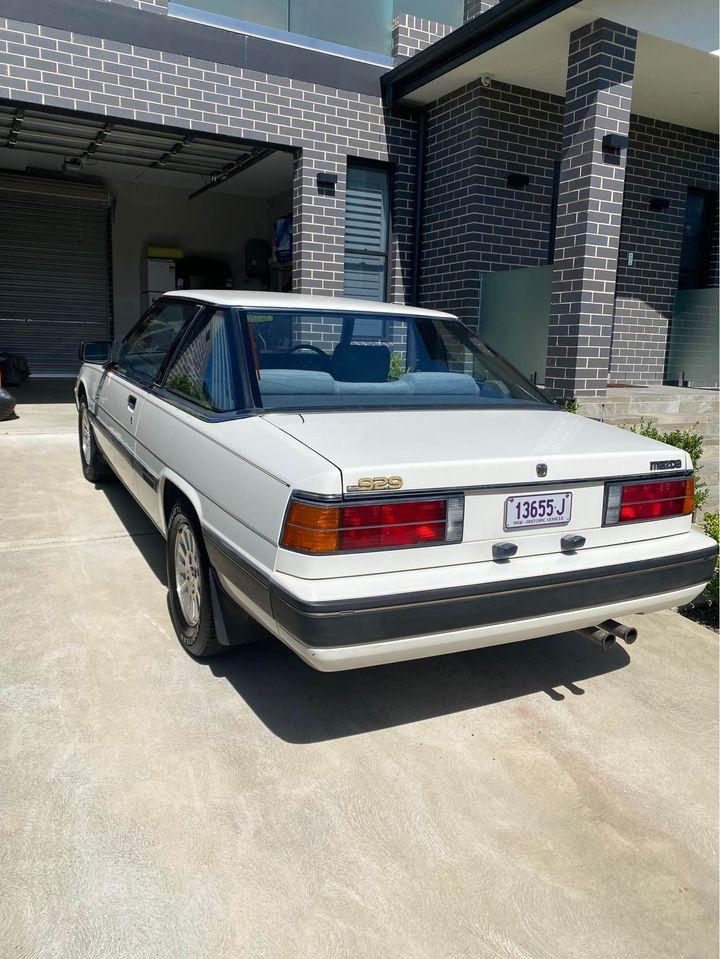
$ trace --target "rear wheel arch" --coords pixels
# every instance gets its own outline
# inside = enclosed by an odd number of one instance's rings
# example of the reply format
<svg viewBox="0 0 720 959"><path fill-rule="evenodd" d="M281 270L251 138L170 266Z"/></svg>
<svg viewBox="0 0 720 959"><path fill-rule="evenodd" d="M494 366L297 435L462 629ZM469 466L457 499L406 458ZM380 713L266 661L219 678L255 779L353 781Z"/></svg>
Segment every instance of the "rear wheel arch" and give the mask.
<svg viewBox="0 0 720 959"><path fill-rule="evenodd" d="M172 621L179 640L188 652L197 657L213 655L222 651L215 626L211 581L212 573L203 540L202 533L196 510L180 489L171 484L167 499L170 512L166 521L167 529L166 566L169 607Z"/></svg>
<svg viewBox="0 0 720 959"><path fill-rule="evenodd" d="M202 511L197 493L187 484L178 477L170 476L161 476L160 480L159 493L164 533L167 535L169 519L173 508L176 503L181 502L189 509L197 523L200 532L202 532Z"/></svg>

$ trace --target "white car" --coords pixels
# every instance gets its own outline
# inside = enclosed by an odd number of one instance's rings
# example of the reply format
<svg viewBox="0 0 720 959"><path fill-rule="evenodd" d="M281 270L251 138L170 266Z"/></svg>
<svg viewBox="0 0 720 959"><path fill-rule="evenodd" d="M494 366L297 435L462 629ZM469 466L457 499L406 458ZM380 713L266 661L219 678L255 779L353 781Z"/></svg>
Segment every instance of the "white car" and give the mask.
<svg viewBox="0 0 720 959"><path fill-rule="evenodd" d="M111 470L122 481L167 539L167 577L174 628L188 652L201 657L255 637L258 623L318 670L337 670L448 653L579 629L606 646L623 633L618 617L684 604L700 593L713 572L717 545L691 526L693 479L688 453L561 410L450 314L351 299L230 291L179 291L166 294L145 314L121 344L84 343L76 392L83 473L92 483Z"/></svg>

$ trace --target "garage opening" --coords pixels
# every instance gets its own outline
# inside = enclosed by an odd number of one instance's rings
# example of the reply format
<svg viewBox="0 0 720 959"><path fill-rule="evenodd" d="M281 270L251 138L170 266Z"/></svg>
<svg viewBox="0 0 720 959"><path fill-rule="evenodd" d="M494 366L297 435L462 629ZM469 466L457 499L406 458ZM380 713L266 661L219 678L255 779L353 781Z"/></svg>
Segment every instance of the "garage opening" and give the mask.
<svg viewBox="0 0 720 959"><path fill-rule="evenodd" d="M292 288L292 151L188 130L183 131L1 101L0 106L0 351L25 355L34 376L67 376L77 372L79 344L84 340L122 338L153 300L169 289L210 287L287 291Z"/></svg>

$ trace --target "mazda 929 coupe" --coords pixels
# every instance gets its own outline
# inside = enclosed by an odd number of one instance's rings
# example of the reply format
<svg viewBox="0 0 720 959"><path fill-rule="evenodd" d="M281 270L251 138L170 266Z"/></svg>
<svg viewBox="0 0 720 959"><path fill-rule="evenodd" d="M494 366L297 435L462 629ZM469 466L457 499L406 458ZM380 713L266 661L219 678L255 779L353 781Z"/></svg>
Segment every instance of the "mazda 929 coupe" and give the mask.
<svg viewBox="0 0 720 959"><path fill-rule="evenodd" d="M693 466L686 452L560 409L454 316L445 313L350 299L234 291L177 291L159 298L121 343L85 343L76 387L82 472L92 483L111 473L119 477L166 539L169 604L176 633L188 652L202 657L270 632L318 670L340 670L476 648L577 630L606 646L618 635L632 641L635 632L617 621L621 616L686 604L700 593L715 567L716 544L692 527Z"/></svg>

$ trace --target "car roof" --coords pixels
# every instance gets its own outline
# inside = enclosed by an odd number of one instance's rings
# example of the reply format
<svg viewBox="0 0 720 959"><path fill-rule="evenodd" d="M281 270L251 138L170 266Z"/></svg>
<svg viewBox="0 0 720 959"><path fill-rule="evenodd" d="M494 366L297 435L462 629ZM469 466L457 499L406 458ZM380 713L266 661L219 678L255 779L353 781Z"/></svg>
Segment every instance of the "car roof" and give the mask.
<svg viewBox="0 0 720 959"><path fill-rule="evenodd" d="M382 313L386 315L439 317L451 319L457 319L454 315L449 313L376 301L351 298L244 290L193 290L171 290L164 295L168 297L190 298L194 300L220 306L232 306L249 309L278 309L319 310L331 312L345 312Z"/></svg>

